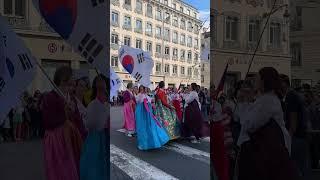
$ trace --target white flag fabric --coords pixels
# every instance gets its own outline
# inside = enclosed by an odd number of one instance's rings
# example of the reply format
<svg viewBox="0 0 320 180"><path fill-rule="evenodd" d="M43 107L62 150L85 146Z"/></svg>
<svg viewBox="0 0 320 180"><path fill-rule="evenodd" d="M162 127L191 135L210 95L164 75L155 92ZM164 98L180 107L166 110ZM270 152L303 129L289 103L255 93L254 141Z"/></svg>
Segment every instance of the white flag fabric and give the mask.
<svg viewBox="0 0 320 180"><path fill-rule="evenodd" d="M200 61L210 61L210 49L208 48L204 48L201 53L200 59L202 60Z"/></svg>
<svg viewBox="0 0 320 180"><path fill-rule="evenodd" d="M138 83L146 87L148 87L151 83L150 77L154 64L154 63L149 53L140 49L137 49L126 46L122 46L119 50L119 58L122 65L131 76L135 78Z"/></svg>
<svg viewBox="0 0 320 180"><path fill-rule="evenodd" d="M110 67L110 100L115 96L117 96L117 93L118 91L121 87L123 83L119 76L116 73L113 69L114 68Z"/></svg>
<svg viewBox="0 0 320 180"><path fill-rule="evenodd" d="M36 67L36 61L29 51L25 46L23 42L11 29L7 24L6 20L0 15L0 30L1 34L0 41L0 49L2 49L2 53L0 56L0 118L0 122L5 119L5 117L14 106L19 102L21 94L26 90L28 86L32 81L35 75Z"/></svg>
<svg viewBox="0 0 320 180"><path fill-rule="evenodd" d="M107 12L106 10L108 1L94 0L33 0L35 6L41 15L50 26L54 30L75 49L75 51L88 61L92 65L103 73L106 77L110 77L108 60L110 55L107 52L108 44L107 35L108 37L107 28Z"/></svg>

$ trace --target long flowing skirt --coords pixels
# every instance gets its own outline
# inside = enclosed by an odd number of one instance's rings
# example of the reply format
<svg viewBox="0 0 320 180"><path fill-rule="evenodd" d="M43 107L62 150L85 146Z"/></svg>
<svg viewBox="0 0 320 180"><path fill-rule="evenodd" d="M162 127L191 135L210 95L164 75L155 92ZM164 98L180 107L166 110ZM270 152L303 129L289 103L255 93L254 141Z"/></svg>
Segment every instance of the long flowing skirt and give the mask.
<svg viewBox="0 0 320 180"><path fill-rule="evenodd" d="M135 130L135 114L134 109L131 103L132 102L128 102L124 104L123 111L124 123L124 127L127 131L132 132L136 131Z"/></svg>
<svg viewBox="0 0 320 180"><path fill-rule="evenodd" d="M182 118L183 114L182 109L180 103L180 101L178 100L173 100L173 103L172 101L174 108L175 106L177 116L180 121L182 121Z"/></svg>
<svg viewBox="0 0 320 180"><path fill-rule="evenodd" d="M169 137L166 131L159 120L154 118L156 117L152 115L152 107L150 103L148 105L150 112L147 111L143 103L141 103L137 105L136 110L136 126L137 134L138 148L141 150L145 150L159 148L161 147L169 141Z"/></svg>
<svg viewBox="0 0 320 180"><path fill-rule="evenodd" d="M175 111L168 108L162 104L161 100L158 100L156 103L156 108L155 112L156 116L160 118L161 120L161 122L165 128L170 138L171 141L180 137L180 131L181 123L179 122Z"/></svg>
<svg viewBox="0 0 320 180"><path fill-rule="evenodd" d="M46 130L43 141L44 147L44 154L46 174L47 180L77 180L79 179L77 162L74 155L73 148L66 138L65 129L67 125L66 123L64 126L50 130Z"/></svg>
<svg viewBox="0 0 320 180"><path fill-rule="evenodd" d="M195 100L189 104L185 109L184 115L184 119L182 131L183 136L188 137L192 135L192 134L198 139L202 137L203 135L202 131L203 125L203 120L199 106L197 101Z"/></svg>
<svg viewBox="0 0 320 180"><path fill-rule="evenodd" d="M80 161L80 180L106 180L107 178L107 173L106 144L106 139L105 130L101 130L99 131L93 131L89 132L88 136L84 143L82 151L82 153Z"/></svg>

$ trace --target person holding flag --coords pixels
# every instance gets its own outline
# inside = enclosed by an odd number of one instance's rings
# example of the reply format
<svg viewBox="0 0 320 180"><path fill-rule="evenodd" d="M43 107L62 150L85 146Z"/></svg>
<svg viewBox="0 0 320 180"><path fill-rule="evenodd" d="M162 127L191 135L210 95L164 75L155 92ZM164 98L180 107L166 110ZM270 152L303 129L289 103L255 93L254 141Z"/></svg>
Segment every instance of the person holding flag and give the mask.
<svg viewBox="0 0 320 180"><path fill-rule="evenodd" d="M135 132L136 127L135 120L135 108L136 104L135 97L133 94L133 84L128 82L127 89L123 94L124 102L123 112L124 124L123 126L125 130L126 128L127 134L127 136L132 137Z"/></svg>
<svg viewBox="0 0 320 180"><path fill-rule="evenodd" d="M146 93L146 89L142 84L139 88L139 93L136 98L137 103L136 112L135 110L136 122L136 126L138 146L138 149L142 150L146 150L158 148L162 147L165 144L170 140L169 136L166 131L163 125L160 121L160 119L153 114L152 101L152 100Z"/></svg>

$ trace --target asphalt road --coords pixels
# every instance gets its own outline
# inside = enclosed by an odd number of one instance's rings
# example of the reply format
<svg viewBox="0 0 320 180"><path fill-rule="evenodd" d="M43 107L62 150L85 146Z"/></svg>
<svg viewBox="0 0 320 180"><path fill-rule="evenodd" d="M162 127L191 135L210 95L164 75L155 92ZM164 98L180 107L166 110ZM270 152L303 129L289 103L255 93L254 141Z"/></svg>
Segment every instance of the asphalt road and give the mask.
<svg viewBox="0 0 320 180"><path fill-rule="evenodd" d="M113 107L111 110L111 140L110 153L111 163L121 171L111 171L111 176L114 173L121 174L119 180L143 179L146 180L152 179L159 180L173 179L188 180L210 180L210 169L209 154L210 148L208 139L204 140L201 144L192 144L186 140L181 140L172 142L160 149L148 151L141 151L137 149L136 137L127 137L123 131L119 132L123 124L122 107Z"/></svg>

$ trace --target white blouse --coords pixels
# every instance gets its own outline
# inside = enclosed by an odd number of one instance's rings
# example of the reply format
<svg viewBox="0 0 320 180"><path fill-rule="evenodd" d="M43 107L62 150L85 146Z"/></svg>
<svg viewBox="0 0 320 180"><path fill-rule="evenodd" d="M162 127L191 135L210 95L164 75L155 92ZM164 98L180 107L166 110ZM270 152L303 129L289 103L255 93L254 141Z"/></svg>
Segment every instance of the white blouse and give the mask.
<svg viewBox="0 0 320 180"><path fill-rule="evenodd" d="M255 131L263 126L269 122L270 118L273 118L282 130L284 136L285 144L290 154L291 146L291 138L285 126L285 123L283 117L283 113L280 101L276 95L272 93L269 93L257 98L255 102L251 104L247 104L239 103L238 106L237 114L239 118L241 126L241 130L240 135L238 141L239 146L250 139L248 134Z"/></svg>
<svg viewBox="0 0 320 180"><path fill-rule="evenodd" d="M109 103L106 105L100 102L99 100L95 99L88 105L87 110L87 114L84 122L86 127L90 130L100 130L104 129L105 126L109 117Z"/></svg>
<svg viewBox="0 0 320 180"><path fill-rule="evenodd" d="M195 91L191 91L190 93L185 96L186 108L188 105L189 104L193 101L196 100L198 103L200 109L201 109L201 105L199 99L198 93Z"/></svg>
<svg viewBox="0 0 320 180"><path fill-rule="evenodd" d="M139 93L136 97L136 102L139 103L143 103L145 98L146 100L147 98L147 100L150 104L152 99L150 98L152 97L150 97L146 94Z"/></svg>

